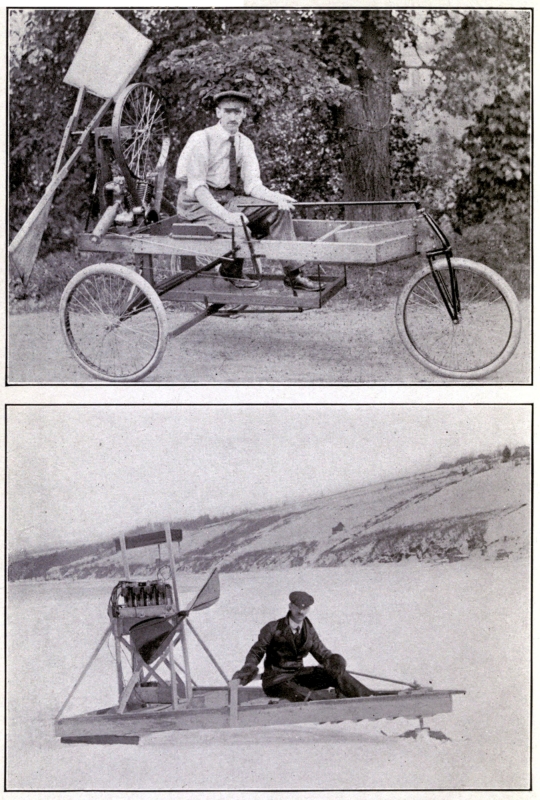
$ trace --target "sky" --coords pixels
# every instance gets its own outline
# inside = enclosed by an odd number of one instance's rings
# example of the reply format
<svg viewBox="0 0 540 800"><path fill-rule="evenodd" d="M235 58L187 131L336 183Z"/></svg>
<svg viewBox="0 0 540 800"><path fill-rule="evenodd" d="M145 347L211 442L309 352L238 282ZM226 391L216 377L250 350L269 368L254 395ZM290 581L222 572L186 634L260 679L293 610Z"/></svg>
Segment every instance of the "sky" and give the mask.
<svg viewBox="0 0 540 800"><path fill-rule="evenodd" d="M140 524L252 509L308 497L327 494L429 469L462 456L531 443L529 406L501 405L374 405L90 406L21 406L8 407L7 442L8 547L12 551L102 541Z"/></svg>

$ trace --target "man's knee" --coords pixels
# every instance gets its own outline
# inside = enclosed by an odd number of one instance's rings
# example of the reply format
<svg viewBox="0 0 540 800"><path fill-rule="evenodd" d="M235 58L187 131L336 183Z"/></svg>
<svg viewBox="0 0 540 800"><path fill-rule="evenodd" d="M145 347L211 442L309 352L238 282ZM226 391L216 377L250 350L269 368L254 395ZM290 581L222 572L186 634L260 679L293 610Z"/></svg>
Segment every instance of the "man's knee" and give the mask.
<svg viewBox="0 0 540 800"><path fill-rule="evenodd" d="M333 654L325 661L324 666L328 673L333 677L337 677L343 674L346 668L346 661L344 657L339 654Z"/></svg>
<svg viewBox="0 0 540 800"><path fill-rule="evenodd" d="M257 211L249 216L249 227L253 235L257 239L267 238L270 235L271 229L279 219L279 210L271 207L262 207L255 210Z"/></svg>

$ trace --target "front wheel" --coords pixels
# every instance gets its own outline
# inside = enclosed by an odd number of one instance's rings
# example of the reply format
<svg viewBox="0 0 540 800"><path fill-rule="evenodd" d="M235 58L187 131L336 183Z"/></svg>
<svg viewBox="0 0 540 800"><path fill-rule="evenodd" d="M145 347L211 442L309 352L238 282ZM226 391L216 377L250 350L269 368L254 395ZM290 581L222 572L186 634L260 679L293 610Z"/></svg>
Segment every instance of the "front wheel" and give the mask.
<svg viewBox="0 0 540 800"><path fill-rule="evenodd" d="M143 277L127 267L113 264L96 264L83 269L73 277L64 290L60 304L60 318L63 335L67 345L78 362L93 376L106 381L121 383L136 381L150 373L159 363L166 348L168 334L165 310L157 293Z"/></svg>
<svg viewBox="0 0 540 800"><path fill-rule="evenodd" d="M521 321L518 301L512 289L500 275L484 265L463 258L452 258L451 262L456 280L457 296L457 319L453 321L443 299L443 292L452 297L451 277L446 258L436 261L432 269L428 264L413 275L399 296L396 309L396 324L403 343L413 357L433 372L442 376L460 379L481 378L495 371L508 361L518 345L521 331ZM437 272L438 285L432 270Z"/></svg>

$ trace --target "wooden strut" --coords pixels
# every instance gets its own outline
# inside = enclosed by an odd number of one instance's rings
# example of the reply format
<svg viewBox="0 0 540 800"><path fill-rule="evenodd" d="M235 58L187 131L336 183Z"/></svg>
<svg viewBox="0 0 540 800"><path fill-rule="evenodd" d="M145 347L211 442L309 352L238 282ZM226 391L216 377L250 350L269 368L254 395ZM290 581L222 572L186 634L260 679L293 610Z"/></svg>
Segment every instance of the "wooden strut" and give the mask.
<svg viewBox="0 0 540 800"><path fill-rule="evenodd" d="M144 667L147 671L149 675L152 675L163 687L168 687L168 684L166 682L156 671L160 664L165 660L166 656L162 655L154 665L146 664L145 663ZM119 640L122 642L132 657L132 659L137 657L137 653L136 649L123 637Z"/></svg>
<svg viewBox="0 0 540 800"><path fill-rule="evenodd" d="M119 537L121 546L122 560L124 568L125 576L126 580L131 580L130 570L127 555L125 532L121 532Z"/></svg>
<svg viewBox="0 0 540 800"><path fill-rule="evenodd" d="M162 655L155 665L146 664L142 664L137 653L130 643L122 637L121 641L127 648L134 658L134 670L129 683L126 687L122 687L119 697L119 704L118 713L123 714L132 693L141 677L142 670L146 670L148 674L153 676L161 686L171 689L173 710L177 710L179 706L178 700L177 679L182 679L177 675L175 667L177 667L183 672L182 667L172 658L168 659L166 654ZM170 685L158 674L157 669L162 662L169 669L171 676L171 681ZM171 642L169 649L169 654L174 654L174 647L178 639L174 642Z"/></svg>
<svg viewBox="0 0 540 800"><path fill-rule="evenodd" d="M134 668L131 676L121 696L118 708L118 714L123 714L125 710L130 697L135 687L140 679L140 672L142 665L142 660L138 656L134 664Z"/></svg>
<svg viewBox="0 0 540 800"><path fill-rule="evenodd" d="M175 664L174 657L174 644L172 638L169 647L170 672L171 680L171 684L172 704L173 710L177 711L178 707L178 700L176 674ZM187 693L187 687L186 689L186 695Z"/></svg>
<svg viewBox="0 0 540 800"><path fill-rule="evenodd" d="M121 638L115 636L115 653L117 673L119 703L123 692L125 687L123 675L122 664L122 657Z"/></svg>
<svg viewBox="0 0 540 800"><path fill-rule="evenodd" d="M85 93L85 87L83 86L79 88L79 89L73 113L69 119L65 129L52 176L52 180L54 179L60 170L69 137L72 131L77 125L80 114Z"/></svg>
<svg viewBox="0 0 540 800"><path fill-rule="evenodd" d="M229 680L224 672L211 652L188 619L186 619L186 624L192 632L197 640L216 668L221 676L225 681L228 685Z"/></svg>
<svg viewBox="0 0 540 800"><path fill-rule="evenodd" d="M200 322L204 319L218 312L224 305L215 303L207 305L205 309L197 314L168 333L169 339L174 338Z"/></svg>
<svg viewBox="0 0 540 800"><path fill-rule="evenodd" d="M102 637L99 643L80 675L57 715L55 719L58 720L67 706L70 700L94 661L105 643L112 630L112 625L109 625Z"/></svg>
<svg viewBox="0 0 540 800"><path fill-rule="evenodd" d="M229 727L238 727L238 695L239 681L236 679L232 679L229 684Z"/></svg>
<svg viewBox="0 0 540 800"><path fill-rule="evenodd" d="M177 677L175 666L181 667L174 659L174 649L175 643L179 640L171 641L168 649L169 655L169 660L165 653L159 658L156 664L152 665L143 663L134 647L122 636L120 640L132 656L133 660L133 672L128 682L125 686L121 683L121 688L119 694L119 701L118 714L124 713L132 693L140 679L142 670L146 670L148 674L153 676L161 686L168 687L166 681L157 673L157 669L161 663L165 664L169 670L171 675L171 682L170 686L172 695L172 703L174 711L178 709Z"/></svg>
<svg viewBox="0 0 540 800"><path fill-rule="evenodd" d="M166 653L163 653L153 665L146 664L146 668L165 686L167 686L166 682L155 672L162 662L170 669L170 665L167 659ZM181 673L186 673L184 668L175 658L174 663ZM179 632L173 641L175 648L181 638L181 635ZM198 688L197 684L191 676L191 682L194 687ZM129 644L128 647L132 648Z"/></svg>
<svg viewBox="0 0 540 800"><path fill-rule="evenodd" d="M176 611L180 612L179 596L177 583L175 562L174 557L170 524L167 521L164 526L169 555ZM180 624L179 630L183 653L186 681L186 696L189 701L192 697L192 686L190 670L189 657L186 638L184 620Z"/></svg>

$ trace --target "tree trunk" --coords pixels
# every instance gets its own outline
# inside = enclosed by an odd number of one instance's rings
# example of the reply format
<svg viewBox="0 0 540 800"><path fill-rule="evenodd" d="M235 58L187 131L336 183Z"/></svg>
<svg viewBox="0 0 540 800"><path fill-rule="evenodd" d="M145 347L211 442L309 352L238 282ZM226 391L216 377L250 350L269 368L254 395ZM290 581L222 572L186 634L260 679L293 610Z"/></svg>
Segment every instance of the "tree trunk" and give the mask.
<svg viewBox="0 0 540 800"><path fill-rule="evenodd" d="M391 111L391 85L393 64L391 50L369 17L370 12L365 12L362 30L361 44L364 49L363 56L368 73L356 73L356 78L350 98L343 108L341 118L344 135L344 150L343 171L345 200L391 200L390 152L389 148ZM378 207L346 207L346 219L385 219L392 215L392 208Z"/></svg>

